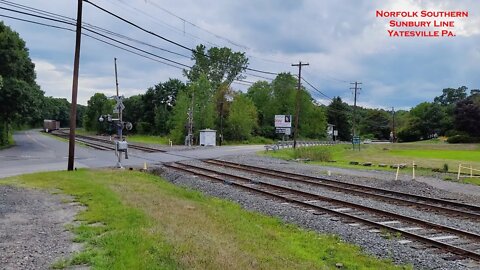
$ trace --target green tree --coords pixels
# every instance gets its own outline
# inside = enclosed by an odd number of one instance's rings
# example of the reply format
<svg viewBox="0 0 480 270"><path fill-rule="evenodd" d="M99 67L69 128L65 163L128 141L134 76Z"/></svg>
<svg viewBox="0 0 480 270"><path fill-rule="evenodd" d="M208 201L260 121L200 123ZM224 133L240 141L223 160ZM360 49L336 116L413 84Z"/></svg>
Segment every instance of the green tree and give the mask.
<svg viewBox="0 0 480 270"><path fill-rule="evenodd" d="M43 100L42 115L42 119L48 119L60 121L60 126L65 127L69 126L70 112L70 104L65 98L61 98L45 97Z"/></svg>
<svg viewBox="0 0 480 270"><path fill-rule="evenodd" d="M214 126L215 116L215 107L213 101L212 88L206 76L202 75L198 80L190 83L185 90L181 90L178 95L176 105L173 110L173 115L169 121L171 129L170 135L175 143L183 143L186 135L187 135L187 113L189 108L193 107L193 116L194 136L198 139L199 130L207 128L211 128Z"/></svg>
<svg viewBox="0 0 480 270"><path fill-rule="evenodd" d="M247 96L252 100L255 105L257 109L258 115L258 134L265 137L272 137L274 134L274 118L273 101L272 103L273 93L272 86L268 82L264 81L258 81L253 84L247 91Z"/></svg>
<svg viewBox="0 0 480 270"><path fill-rule="evenodd" d="M389 139L391 130L391 115L390 113L380 109L364 109L365 113L360 119L359 128L361 136L369 135L374 138L379 139Z"/></svg>
<svg viewBox="0 0 480 270"><path fill-rule="evenodd" d="M439 103L435 103L424 102L419 104L415 107L410 110L407 120L407 124L405 128L399 131L398 136L400 140L405 141L410 141L430 138L434 134L441 134L445 125L446 114L445 111Z"/></svg>
<svg viewBox="0 0 480 270"><path fill-rule="evenodd" d="M230 110L227 121L227 134L231 139L236 140L242 140L250 138L253 131L257 124L257 111L255 106L252 100L245 95L240 93L235 96L231 104Z"/></svg>
<svg viewBox="0 0 480 270"><path fill-rule="evenodd" d="M20 38L19 34L13 31L1 21L0 24L0 76L2 77L3 85L0 89L0 145L6 144L11 133L10 131L12 124L19 124L22 122L28 122L37 120L38 111L40 107L40 103L43 93L35 82L36 77L34 69L34 65L30 59L28 50L24 41Z"/></svg>
<svg viewBox="0 0 480 270"><path fill-rule="evenodd" d="M169 132L168 125L170 115L175 105L178 93L186 87L184 83L177 79L170 79L163 83L159 83L154 86L149 88L144 95L141 96L142 102L142 106L137 108L142 110L142 116L140 120L142 128L139 131L143 133L160 134L166 134Z"/></svg>
<svg viewBox="0 0 480 270"><path fill-rule="evenodd" d="M326 128L327 124L326 117L326 113L325 109L313 103L309 94L305 92L303 92L301 105L301 109L299 121L299 132L302 137L313 139L320 139L325 138L326 134Z"/></svg>
<svg viewBox="0 0 480 270"><path fill-rule="evenodd" d="M350 111L348 104L344 103L340 97L334 97L332 101L327 108L327 120L329 124L335 125L335 129L338 130L338 139L345 141L351 141L351 127L348 115Z"/></svg>
<svg viewBox="0 0 480 270"><path fill-rule="evenodd" d="M272 81L273 99L273 107L274 113L278 115L283 114L287 115L288 114L294 115L295 113L296 94L297 86L297 80L292 74L288 73L281 73Z"/></svg>
<svg viewBox="0 0 480 270"><path fill-rule="evenodd" d="M229 48L225 47L221 48L216 47L212 47L207 50L204 45L198 45L192 55L192 59L195 63L192 68L183 72L190 82L198 81L201 76L205 76L209 82L214 98L212 101L217 112L216 123L217 130L221 127L223 120L228 115L229 96L231 96L230 85L235 80L245 78L242 74L248 66L248 59L243 52L234 52Z"/></svg>
<svg viewBox="0 0 480 270"><path fill-rule="evenodd" d="M442 95L438 96L434 98L434 102L443 105L447 105L454 104L459 101L465 99L467 96L466 92L468 88L465 86L463 86L456 89L452 88L446 88L442 90Z"/></svg>
<svg viewBox="0 0 480 270"><path fill-rule="evenodd" d="M132 123L133 124L133 128L132 132L138 132L138 127L139 123L141 123L143 115L144 115L144 110L143 95L135 95L127 98L123 101L125 108L122 116L124 120Z"/></svg>
<svg viewBox="0 0 480 270"><path fill-rule="evenodd" d="M476 137L480 137L480 127L479 123L480 115L480 94L475 94L457 103L454 112L455 126L457 130L465 132L472 136Z"/></svg>
<svg viewBox="0 0 480 270"><path fill-rule="evenodd" d="M115 102L113 100L109 100L103 93L96 93L87 101L87 108L85 112L84 119L84 126L85 130L90 131L94 131L98 133L110 132L114 132L109 123L108 124L106 120L102 123L98 121L99 117L106 114L112 114L113 107Z"/></svg>
<svg viewBox="0 0 480 270"><path fill-rule="evenodd" d="M186 88L186 85L178 79L169 79L168 81L155 88L155 98L154 102L155 106L155 133L164 135L169 133L168 123L174 106L175 106L178 92Z"/></svg>
<svg viewBox="0 0 480 270"><path fill-rule="evenodd" d="M216 47L212 47L207 50L204 45L200 44L196 48L192 56L192 60L196 62L190 70L184 70L184 74L191 82L196 81L204 74L210 83L212 88L216 91L221 84L230 85L235 80L245 78L241 75L248 66L248 59L245 55L245 53L239 52L234 52L229 48L225 47L221 48Z"/></svg>

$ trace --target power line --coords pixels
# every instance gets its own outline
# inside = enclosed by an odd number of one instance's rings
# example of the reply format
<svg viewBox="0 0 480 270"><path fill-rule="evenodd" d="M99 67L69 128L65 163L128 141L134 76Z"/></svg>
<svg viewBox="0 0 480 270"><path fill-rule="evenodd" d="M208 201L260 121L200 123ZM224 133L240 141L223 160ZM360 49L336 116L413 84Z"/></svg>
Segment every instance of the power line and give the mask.
<svg viewBox="0 0 480 270"><path fill-rule="evenodd" d="M113 41L122 45L141 52L144 54L139 53L93 36L82 32L82 35L89 37L98 41L117 48L142 57L154 61L176 68L183 69L175 65L179 65L191 70L192 67L147 51L105 35L91 29L93 28L110 35L122 38L130 41L139 43L147 46L179 55L188 58L188 56L183 55L149 44L103 28L93 25L84 22L82 28L105 39ZM74 19L53 13L21 5L15 7L29 10L37 14L30 13L3 7L0 8L8 11L55 22L75 26ZM39 22L5 15L1 15L1 16L12 19L58 29L74 32L74 30L67 28ZM249 73L250 76L273 80L273 79ZM252 84L255 82L253 82L242 80L237 80L235 81ZM50 15L56 18L46 17L37 13ZM147 54L163 60L163 61L144 55ZM9 1L0 0L2 2L7 2ZM164 62L166 61L171 62L171 63Z"/></svg>
<svg viewBox="0 0 480 270"><path fill-rule="evenodd" d="M110 40L114 41L123 45L142 52L156 57L175 64L188 68L191 68L191 66L169 59L149 52L144 50L120 41L116 39L112 38L93 30L83 27L82 28L88 31L96 34Z"/></svg>
<svg viewBox="0 0 480 270"><path fill-rule="evenodd" d="M143 55L132 50L127 49L119 46L107 41L103 40L91 35L84 33L82 33L82 35L93 39L116 48L123 50L141 57L160 63L173 67L178 69L183 70L183 68L174 65L166 62L165 61L161 61L145 55ZM64 27L34 21L21 18L18 18L2 14L0 14L0 17L5 17L7 18L16 20L30 23L48 27L53 28L64 30L72 32L75 32L75 30Z"/></svg>
<svg viewBox="0 0 480 270"><path fill-rule="evenodd" d="M157 37L163 40L173 44L182 48L189 51L194 52L194 50L174 41L157 34L138 25L122 17L117 15L114 13L103 8L88 0L83 0L83 1L112 16L143 31L147 33Z"/></svg>
<svg viewBox="0 0 480 270"><path fill-rule="evenodd" d="M82 27L86 30L86 27L90 27L111 35L134 42L147 46L166 52L179 56L181 56L190 59L190 56L182 54L163 48L141 41L121 34L112 31L107 29L90 24L85 22L86 23L82 23ZM9 2L10 1L0 0L0 2L4 2L4 4L12 6L39 14L52 16L60 19L60 21L75 25L75 19L65 16L50 12L30 7L22 5ZM38 18L47 19L47 18L43 16ZM10 9L6 9L10 11L17 12ZM30 14L24 14L27 15L32 15Z"/></svg>
<svg viewBox="0 0 480 270"><path fill-rule="evenodd" d="M155 23L159 25L166 26L170 28L176 32L185 36L188 36L194 39L202 41L212 46L221 47L221 46L214 42L209 41L186 31L185 26L185 22L189 21L183 18L179 19L184 22L184 27L185 28L181 29L163 21L158 18L151 15L146 12L126 3L123 0L106 0L113 4L116 1L117 1L129 9L132 10L149 18ZM253 55L254 54L245 54L250 58L262 60L262 61L288 65L289 63L277 60L269 59ZM252 50L249 47L244 47L248 50ZM174 15L171 16L177 16L170 11L168 11ZM214 36L218 36L218 34L214 34ZM242 48L244 46L236 46ZM201 28L198 28L202 30L207 31Z"/></svg>
<svg viewBox="0 0 480 270"><path fill-rule="evenodd" d="M198 53L193 49L179 43L167 38L153 32L142 27L137 24L130 21L104 8L103 8L96 4L88 0L82 0L87 3L108 14L128 24L149 34L159 38L165 41L180 47L193 53ZM252 71L260 73L274 75L278 75L278 73L277 73L266 71L250 68L247 67L246 70ZM208 57L210 56L203 54L203 56Z"/></svg>
<svg viewBox="0 0 480 270"><path fill-rule="evenodd" d="M311 87L317 92L319 93L330 100L332 100L332 98L325 94L310 83L304 78L302 77L301 79Z"/></svg>
<svg viewBox="0 0 480 270"><path fill-rule="evenodd" d="M156 59L149 56L144 55L129 49L121 47L110 42L103 40L91 35L82 32L82 35L93 39L116 48L123 50L141 57L179 69L183 70L184 68L176 66L167 62ZM48 24L30 20L10 16L2 14L0 14L0 17L3 17L16 20L30 23L39 25L72 32L75 32L75 30L69 28ZM121 42L115 39L111 38L105 36L100 34L103 37L133 48L152 55L159 58L164 58L157 55L146 52L142 50ZM251 86L255 82L243 80L234 80L233 83L247 86ZM89 29L82 28L93 33L98 34L97 32ZM73 26L75 24L67 22L62 22ZM181 65L189 69L192 67L185 65Z"/></svg>
<svg viewBox="0 0 480 270"><path fill-rule="evenodd" d="M102 37L116 42L128 47L156 57L161 59L187 68L191 68L191 66L186 65L182 63L172 60L144 50L128 44L111 37L109 37L94 30L90 29L87 27L82 26L82 29L84 29L97 35L102 36ZM9 11L19 13L24 15L31 16L43 19L71 25L75 25L75 23L62 20L60 20L30 13L11 9L3 7L0 7L0 9L8 10Z"/></svg>
<svg viewBox="0 0 480 270"><path fill-rule="evenodd" d="M239 47L247 50L250 49L246 46L240 44L227 38L212 32L207 29L201 27L190 21L177 15L170 11L160 6L154 2L152 1L146 1L146 3L150 3L150 4L167 13L175 17L180 20L206 32L210 34L219 39L221 39L237 47ZM122 2L121 0L118 1Z"/></svg>

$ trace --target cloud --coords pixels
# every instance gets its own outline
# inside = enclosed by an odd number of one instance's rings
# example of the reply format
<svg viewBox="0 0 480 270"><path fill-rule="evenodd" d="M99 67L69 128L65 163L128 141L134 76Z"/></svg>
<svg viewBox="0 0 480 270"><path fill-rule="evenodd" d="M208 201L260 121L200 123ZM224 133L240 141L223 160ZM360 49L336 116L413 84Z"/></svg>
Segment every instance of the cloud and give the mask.
<svg viewBox="0 0 480 270"><path fill-rule="evenodd" d="M304 70L305 78L328 96L341 96L351 100L350 81L363 81L363 87L359 102L364 106L409 107L423 101L430 101L446 87L465 85L471 88L480 88L479 66L480 16L475 11L480 9L480 3L476 0L451 1L445 0L337 0L269 1L263 0L227 1L205 0L201 1L181 0L173 1L147 0L107 0L95 2L129 20L172 40L192 48L201 43L230 46L235 50L246 50L252 68L277 72L298 72L289 64L301 61L311 63ZM129 53L91 39L84 36L82 44L79 91L79 103L84 104L94 92L115 93L113 58L118 58L119 81L121 92L127 96L142 93L148 88L169 78L179 78L183 80L182 71ZM39 83L47 95L70 98L74 47L74 33L6 20L26 41L35 64ZM376 9L391 10L469 10L469 18L454 19L457 38L389 38L386 32L388 19L375 17ZM188 56L190 52L156 37L144 33L84 3L84 21L97 25ZM18 0L19 3L75 18L77 6L67 1ZM135 44L152 53L189 65L191 61L187 58ZM163 8L195 24L195 26L161 9ZM246 90L246 86L232 85L236 89ZM238 43L241 47L232 45L226 39ZM252 82L260 78L248 77Z"/></svg>

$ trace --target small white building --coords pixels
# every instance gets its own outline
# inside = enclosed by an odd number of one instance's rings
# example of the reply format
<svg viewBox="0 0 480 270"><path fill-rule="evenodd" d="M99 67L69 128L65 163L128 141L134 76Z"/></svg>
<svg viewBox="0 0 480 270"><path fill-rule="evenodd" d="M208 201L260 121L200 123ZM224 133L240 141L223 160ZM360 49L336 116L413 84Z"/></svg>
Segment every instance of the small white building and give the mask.
<svg viewBox="0 0 480 270"><path fill-rule="evenodd" d="M216 146L216 130L208 129L203 129L205 130L200 130L200 145L203 146Z"/></svg>

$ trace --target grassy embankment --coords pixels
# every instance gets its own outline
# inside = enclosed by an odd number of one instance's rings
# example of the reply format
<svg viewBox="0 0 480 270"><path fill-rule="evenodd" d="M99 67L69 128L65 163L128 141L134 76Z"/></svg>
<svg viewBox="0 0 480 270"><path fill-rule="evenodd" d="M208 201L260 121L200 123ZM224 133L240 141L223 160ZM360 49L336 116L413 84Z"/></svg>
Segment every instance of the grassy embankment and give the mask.
<svg viewBox="0 0 480 270"><path fill-rule="evenodd" d="M53 190L71 195L79 202L87 206L87 210L80 213L76 218L82 222L80 226L72 229L76 235L76 241L85 243L85 250L75 255L73 259L56 263L54 267L59 268L77 264L89 264L94 269L336 269L337 262L343 264L343 269L403 269L387 261L378 260L362 254L359 248L343 243L337 237L322 235L301 229L295 226L286 224L277 219L242 210L239 205L226 201L205 196L200 193L175 186L158 177L138 172L120 171L101 171L79 170L75 172L52 172L18 176L0 180L0 184L7 184Z"/></svg>
<svg viewBox="0 0 480 270"><path fill-rule="evenodd" d="M432 175L432 169L442 170L448 166L448 172L453 173L458 172L458 165L471 166L475 169L480 169L480 144L449 144L438 141L424 141L426 142L383 144L375 144L361 145L361 150L352 151L352 145L321 146L317 147L306 148L299 151L293 151L293 149L286 149L274 152L263 152L260 154L285 159L310 158L313 163L328 166L334 166L348 168L384 170L393 171L394 169L378 167L378 164L385 164L389 165L402 163L406 164L411 168L413 161L417 165L419 174L426 175ZM360 163L371 162L375 166L369 167L348 164L353 160ZM461 178L462 181L476 184L480 184L480 178ZM402 170L406 173L411 173L411 169L410 171ZM468 173L464 168L461 172ZM446 177L451 179L457 177Z"/></svg>

